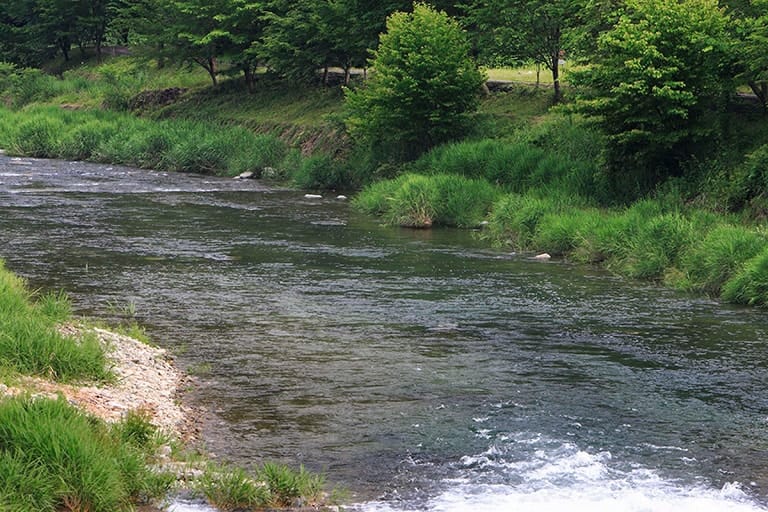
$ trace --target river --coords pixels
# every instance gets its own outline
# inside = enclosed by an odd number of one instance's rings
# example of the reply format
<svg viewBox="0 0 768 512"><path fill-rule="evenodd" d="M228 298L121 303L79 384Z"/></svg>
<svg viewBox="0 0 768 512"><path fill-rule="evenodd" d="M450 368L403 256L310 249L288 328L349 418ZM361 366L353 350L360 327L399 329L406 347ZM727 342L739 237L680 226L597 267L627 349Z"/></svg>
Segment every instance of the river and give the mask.
<svg viewBox="0 0 768 512"><path fill-rule="evenodd" d="M129 312L147 327L155 342L173 352L180 366L201 376L194 400L212 413L204 428L205 445L220 457L248 466L268 459L307 466L352 491L352 509L371 512L413 511L768 511L768 325L764 311L728 306L562 262L542 262L489 247L472 232L455 230L412 231L385 227L352 211L347 202L335 198L307 199L300 192L270 188L258 182L162 173L110 166L0 156L0 257L37 287L67 290L79 313L108 319Z"/></svg>

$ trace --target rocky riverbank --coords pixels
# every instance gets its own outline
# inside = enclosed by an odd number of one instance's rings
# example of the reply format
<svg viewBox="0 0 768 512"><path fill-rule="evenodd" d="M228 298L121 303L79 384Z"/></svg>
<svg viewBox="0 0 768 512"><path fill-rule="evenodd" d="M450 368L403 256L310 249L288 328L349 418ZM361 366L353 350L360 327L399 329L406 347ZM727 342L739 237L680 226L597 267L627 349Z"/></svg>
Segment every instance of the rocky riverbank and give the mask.
<svg viewBox="0 0 768 512"><path fill-rule="evenodd" d="M62 395L72 404L108 422L115 422L130 410L140 410L146 413L154 425L175 437L183 439L196 438L197 428L192 419L191 409L181 403L180 391L191 383L189 379L174 366L172 359L164 349L153 347L135 339L99 328L84 327L79 325L68 324L61 327L62 333L76 338L85 329L93 329L106 350L111 372L116 376L112 382L106 383L62 384L38 377L19 377L9 386L0 384L0 395L14 395L26 392L35 395L54 398Z"/></svg>

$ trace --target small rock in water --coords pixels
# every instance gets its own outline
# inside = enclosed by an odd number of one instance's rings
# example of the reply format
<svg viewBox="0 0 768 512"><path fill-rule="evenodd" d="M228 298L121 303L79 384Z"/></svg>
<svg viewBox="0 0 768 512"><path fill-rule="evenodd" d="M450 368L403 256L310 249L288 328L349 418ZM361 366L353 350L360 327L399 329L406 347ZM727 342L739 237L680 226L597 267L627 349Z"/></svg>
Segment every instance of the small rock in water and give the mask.
<svg viewBox="0 0 768 512"><path fill-rule="evenodd" d="M547 253L541 253L543 254L539 254L533 257L534 260L546 261L551 259L551 255Z"/></svg>
<svg viewBox="0 0 768 512"><path fill-rule="evenodd" d="M248 171L244 172L233 178L236 179L248 179L253 178L254 174L255 173L251 171Z"/></svg>
<svg viewBox="0 0 768 512"><path fill-rule="evenodd" d="M337 195L336 199L339 200L346 200L348 199L347 196L343 195Z"/></svg>
<svg viewBox="0 0 768 512"><path fill-rule="evenodd" d="M304 197L306 199L318 199L322 198L322 195L314 194L305 194Z"/></svg>

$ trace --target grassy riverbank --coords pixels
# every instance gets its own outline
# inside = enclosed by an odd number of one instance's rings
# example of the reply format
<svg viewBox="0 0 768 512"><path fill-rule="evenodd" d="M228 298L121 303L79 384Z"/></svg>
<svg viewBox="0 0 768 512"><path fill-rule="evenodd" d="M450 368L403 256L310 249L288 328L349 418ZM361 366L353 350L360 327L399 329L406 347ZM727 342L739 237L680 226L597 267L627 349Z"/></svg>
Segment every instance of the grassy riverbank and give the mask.
<svg viewBox="0 0 768 512"><path fill-rule="evenodd" d="M30 291L24 281L6 269L0 259L0 510L52 512L62 510L101 512L133 510L135 505L161 499L178 486L177 474L179 463L169 459L162 446L175 445L182 461L187 457L173 432L159 431L145 410L129 410L112 423L74 404L73 396L85 394L77 385L98 386L100 391L88 394L88 409L110 412L116 399L108 390L120 374L120 385L128 385L129 375L144 375L138 367L125 373L119 359L106 352L127 350L129 340L123 340L121 345L106 347L91 328L72 329L71 304L63 294L39 295ZM321 504L327 501L322 477L301 469L296 471L282 465L266 463L253 474L196 457L194 465L184 470L200 472L191 482L193 490L224 510L290 506L300 499L307 503ZM160 394L170 397L175 392L176 378L162 380L173 389L162 389ZM149 354L130 353L128 360L142 359L144 365L152 365ZM148 373L156 376L158 368L153 366ZM138 393L132 384L129 393Z"/></svg>

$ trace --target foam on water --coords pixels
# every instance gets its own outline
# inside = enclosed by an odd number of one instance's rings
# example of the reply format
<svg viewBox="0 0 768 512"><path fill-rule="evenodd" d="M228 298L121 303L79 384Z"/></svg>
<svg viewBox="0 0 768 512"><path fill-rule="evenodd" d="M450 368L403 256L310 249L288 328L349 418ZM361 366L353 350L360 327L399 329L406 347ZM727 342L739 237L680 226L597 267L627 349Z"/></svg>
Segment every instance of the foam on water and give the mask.
<svg viewBox="0 0 768 512"><path fill-rule="evenodd" d="M664 479L651 469L638 467L623 471L613 468L611 453L605 452L591 454L567 443L553 450L537 449L530 458L514 462L505 462L497 457L499 450L494 447L479 455L462 457L460 465L467 469L463 477L443 480L443 491L423 503L410 503L370 502L356 505L353 509L363 512L401 512L423 510L438 512L494 512L508 510L518 512L666 512L751 512L768 510L748 495L739 482L726 483L721 489L708 488L704 482L700 485L686 485ZM507 481L500 483L486 483L500 477Z"/></svg>

